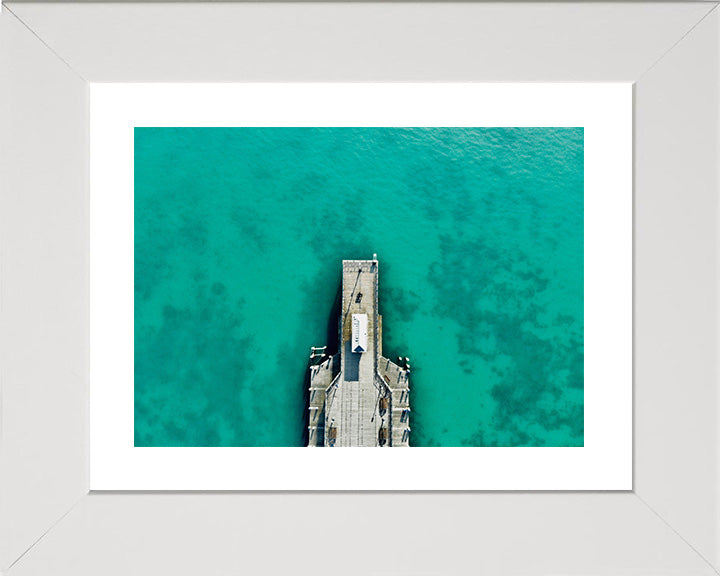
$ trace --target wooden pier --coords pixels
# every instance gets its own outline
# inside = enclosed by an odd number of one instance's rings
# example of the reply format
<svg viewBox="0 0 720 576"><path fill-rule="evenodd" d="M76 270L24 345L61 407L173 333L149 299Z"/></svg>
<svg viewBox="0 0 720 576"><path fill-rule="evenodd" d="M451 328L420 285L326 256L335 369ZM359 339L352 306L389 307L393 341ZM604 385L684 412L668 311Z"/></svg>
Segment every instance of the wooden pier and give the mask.
<svg viewBox="0 0 720 576"><path fill-rule="evenodd" d="M311 355L310 375L308 445L332 447L409 447L409 368L401 367L382 356L382 319L378 312L378 260L343 260L342 306L339 321L339 351L336 355L322 358L318 364Z"/></svg>

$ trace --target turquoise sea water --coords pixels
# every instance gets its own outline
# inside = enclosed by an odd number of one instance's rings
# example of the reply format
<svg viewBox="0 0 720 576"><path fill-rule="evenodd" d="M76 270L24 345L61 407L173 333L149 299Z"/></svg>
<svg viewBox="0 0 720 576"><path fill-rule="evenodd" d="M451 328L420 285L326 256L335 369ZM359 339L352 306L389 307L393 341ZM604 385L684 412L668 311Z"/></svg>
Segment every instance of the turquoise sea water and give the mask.
<svg viewBox="0 0 720 576"><path fill-rule="evenodd" d="M135 128L135 446L301 446L306 409L304 392L309 347L327 344L337 324L333 306L341 281L341 260L379 257L384 355L411 357L412 446L583 446L583 414L583 128L543 128Z"/></svg>

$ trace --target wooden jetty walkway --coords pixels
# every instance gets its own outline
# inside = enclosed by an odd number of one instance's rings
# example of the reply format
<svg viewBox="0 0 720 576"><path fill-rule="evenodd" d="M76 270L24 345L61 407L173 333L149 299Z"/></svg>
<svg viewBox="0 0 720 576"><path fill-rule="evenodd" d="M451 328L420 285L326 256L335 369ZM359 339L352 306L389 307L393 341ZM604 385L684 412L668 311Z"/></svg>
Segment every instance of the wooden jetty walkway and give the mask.
<svg viewBox="0 0 720 576"><path fill-rule="evenodd" d="M310 374L308 446L341 447L345 446L378 447L409 447L409 365L403 360L402 367L382 356L382 319L378 312L378 261L375 255L373 260L343 260L342 306L339 321L339 352L333 356L312 352ZM314 362L319 355L320 361Z"/></svg>

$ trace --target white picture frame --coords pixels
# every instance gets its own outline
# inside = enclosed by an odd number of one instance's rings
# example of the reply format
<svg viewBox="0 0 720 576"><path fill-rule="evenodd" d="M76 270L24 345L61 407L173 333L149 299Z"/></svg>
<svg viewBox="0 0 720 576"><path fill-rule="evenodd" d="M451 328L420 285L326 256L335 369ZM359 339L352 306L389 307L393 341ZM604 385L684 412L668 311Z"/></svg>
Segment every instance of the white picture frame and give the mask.
<svg viewBox="0 0 720 576"><path fill-rule="evenodd" d="M715 2L472 4L42 4L6 3L0 16L0 81L7 89L0 92L0 215L2 434L0 570L10 575L58 574L308 572L333 568L348 574L456 574L478 571L499 574L716 574L720 563L720 506L717 361L718 325L717 227L720 13ZM634 83L634 476L633 491L565 493L484 492L452 493L90 493L88 487L88 83L105 82L343 81L366 82L614 81ZM389 545L359 554L358 543L378 533L379 509L398 519ZM321 557L308 561L308 538L330 538Z"/></svg>

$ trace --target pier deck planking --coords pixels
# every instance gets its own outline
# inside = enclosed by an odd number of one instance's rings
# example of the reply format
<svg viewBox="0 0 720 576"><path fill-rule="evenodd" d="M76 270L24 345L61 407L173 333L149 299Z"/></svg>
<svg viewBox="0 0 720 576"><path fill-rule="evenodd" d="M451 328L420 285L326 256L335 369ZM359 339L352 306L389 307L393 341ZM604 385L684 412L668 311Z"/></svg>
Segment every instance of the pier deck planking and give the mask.
<svg viewBox="0 0 720 576"><path fill-rule="evenodd" d="M382 350L381 318L378 312L378 260L343 260L343 280L341 313L339 321L339 354L325 360L319 366L311 366L309 412L308 445L340 447L409 446L409 398L408 371L380 355ZM365 352L354 352L352 348L353 315L367 315L367 346Z"/></svg>

